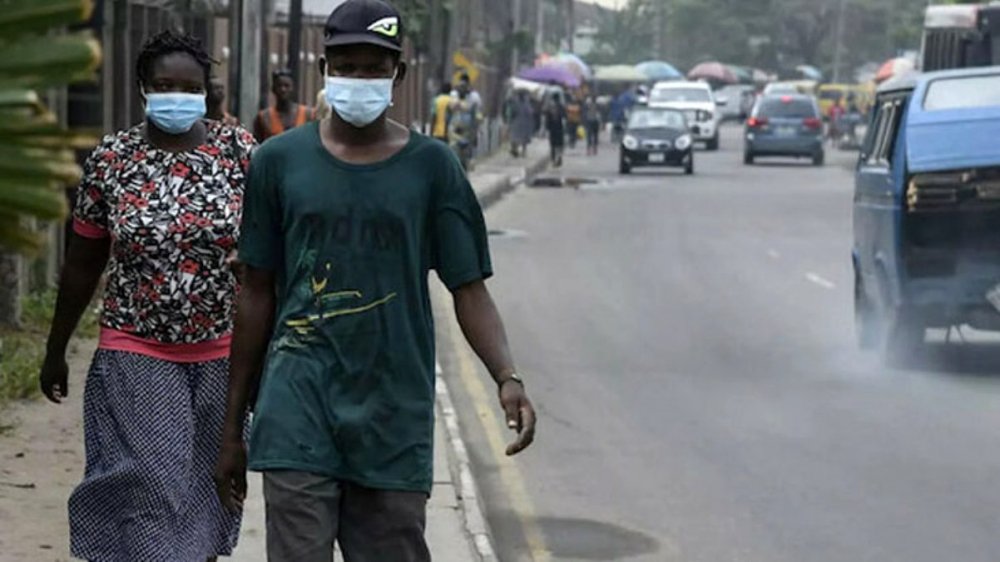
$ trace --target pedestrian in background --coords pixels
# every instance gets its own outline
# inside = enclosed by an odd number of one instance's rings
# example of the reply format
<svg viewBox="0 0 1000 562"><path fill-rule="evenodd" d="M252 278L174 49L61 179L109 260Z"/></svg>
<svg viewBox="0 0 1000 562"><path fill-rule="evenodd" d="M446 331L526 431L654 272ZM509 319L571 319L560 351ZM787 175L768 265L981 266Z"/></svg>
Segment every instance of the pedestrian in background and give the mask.
<svg viewBox="0 0 1000 562"><path fill-rule="evenodd" d="M286 69L280 69L272 72L272 92L275 98L275 103L257 114L253 127L254 135L261 144L267 139L304 124L315 119L315 112L312 108L294 101L296 88L291 70Z"/></svg>
<svg viewBox="0 0 1000 562"><path fill-rule="evenodd" d="M477 113L476 106L469 96L469 90L460 87L457 94L457 99L452 100L449 107L448 131L449 143L459 160L464 170L469 171L474 153L475 142L476 118Z"/></svg>
<svg viewBox="0 0 1000 562"><path fill-rule="evenodd" d="M98 348L88 374L83 398L86 466L83 480L68 499L72 556L90 561L199 562L230 554L238 541L240 510L226 510L215 495L212 470L222 435L230 343L237 281L229 265L239 234L245 175L255 143L248 131L206 118L211 60L198 38L165 30L147 41L138 54L136 73L147 117L143 123L104 138L86 161L73 215L73 230L39 382L44 395L57 404L68 395L66 349L71 336L107 268ZM234 432L243 431L243 416L234 418Z"/></svg>
<svg viewBox="0 0 1000 562"><path fill-rule="evenodd" d="M569 149L575 149L579 136L580 130L582 126L582 106L576 93L571 93L565 106L567 130L566 131Z"/></svg>
<svg viewBox="0 0 1000 562"><path fill-rule="evenodd" d="M431 103L431 136L448 144L448 129L450 118L450 109L452 101L451 95L452 89L451 83L445 81L442 85L437 96L435 96Z"/></svg>
<svg viewBox="0 0 1000 562"><path fill-rule="evenodd" d="M509 116L508 116L511 152L515 157L524 155L530 142L534 132L535 114L527 91L521 90L516 92L509 105Z"/></svg>
<svg viewBox="0 0 1000 562"><path fill-rule="evenodd" d="M216 476L221 500L236 508L246 495L247 458L240 427L256 375L264 369L250 440L249 469L263 471L269 562L332 562L335 542L349 562L429 562L431 558L424 536L427 499L432 487L435 388L434 333L426 278L433 268L454 296L455 312L469 342L494 377L508 426L519 434L506 453L517 454L533 441L535 414L512 362L501 318L484 282L492 274L484 219L473 189L454 156L440 143L387 118L394 90L402 84L408 70L402 58L403 27L398 11L380 0L346 0L332 12L325 29L326 52L320 64L334 116L296 129L263 145L253 158L239 256L247 267L237 316L227 421Z"/></svg>
<svg viewBox="0 0 1000 562"><path fill-rule="evenodd" d="M600 130L602 125L601 118L601 110L594 95L589 95L584 105L583 112L584 125L586 130L587 148L588 155L597 155L599 146Z"/></svg>
<svg viewBox="0 0 1000 562"><path fill-rule="evenodd" d="M212 120L219 121L229 126L234 127L239 126L239 120L230 114L227 109L226 87L224 83L220 78L213 76L210 81L210 85L207 97L207 118Z"/></svg>
<svg viewBox="0 0 1000 562"><path fill-rule="evenodd" d="M456 88L452 93L453 101L461 102L453 105L453 109L456 105L463 111L468 112L468 132L464 135L469 144L469 160L473 157L478 146L478 141L479 127L483 118L482 111L482 100L479 94L472 86L470 76L466 73L461 74L459 83Z"/></svg>
<svg viewBox="0 0 1000 562"><path fill-rule="evenodd" d="M566 112L560 96L553 94L545 112L545 124L549 139L550 149L550 160L553 166L557 167L561 167L565 140L566 136Z"/></svg>

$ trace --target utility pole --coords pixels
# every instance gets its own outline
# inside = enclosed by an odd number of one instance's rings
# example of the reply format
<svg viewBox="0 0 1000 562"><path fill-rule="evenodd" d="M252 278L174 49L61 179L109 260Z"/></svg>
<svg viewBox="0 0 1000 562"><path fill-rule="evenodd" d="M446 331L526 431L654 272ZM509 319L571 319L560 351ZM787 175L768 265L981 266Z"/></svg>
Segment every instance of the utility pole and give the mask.
<svg viewBox="0 0 1000 562"><path fill-rule="evenodd" d="M261 50L262 44L260 31L264 25L264 15L262 3L256 0L240 0L241 15L239 50L233 54L239 59L239 90L240 94L239 113L240 123L251 124L256 116L260 100L262 60Z"/></svg>
<svg viewBox="0 0 1000 562"><path fill-rule="evenodd" d="M241 49L241 31L243 0L229 0L228 27L229 53L227 82L229 86L228 97L230 104L229 111L234 115L240 116L241 106Z"/></svg>
<svg viewBox="0 0 1000 562"><path fill-rule="evenodd" d="M546 0L536 0L537 4L537 12L536 16L537 22L537 26L535 42L535 53L537 57L544 53L545 45L545 6Z"/></svg>
<svg viewBox="0 0 1000 562"><path fill-rule="evenodd" d="M843 33L846 5L846 0L839 0L836 28L836 41L834 54L833 71L833 76L832 78L834 83L840 83L840 76L842 56L843 46Z"/></svg>
<svg viewBox="0 0 1000 562"><path fill-rule="evenodd" d="M574 52L575 33L576 29L575 10L575 0L566 0L568 9L567 14L568 38L567 44L569 52Z"/></svg>
<svg viewBox="0 0 1000 562"><path fill-rule="evenodd" d="M288 27L289 31L288 40L288 66L291 71L296 94L300 91L300 61L303 19L303 7L302 0L290 0Z"/></svg>
<svg viewBox="0 0 1000 562"><path fill-rule="evenodd" d="M665 19L664 15L665 7L665 0L654 0L654 26L655 24L653 51L653 59L662 59L665 51Z"/></svg>
<svg viewBox="0 0 1000 562"><path fill-rule="evenodd" d="M511 76L515 75L519 69L521 56L520 47L520 43L522 22L522 4L521 0L513 0L512 27L512 37L513 43L511 63Z"/></svg>

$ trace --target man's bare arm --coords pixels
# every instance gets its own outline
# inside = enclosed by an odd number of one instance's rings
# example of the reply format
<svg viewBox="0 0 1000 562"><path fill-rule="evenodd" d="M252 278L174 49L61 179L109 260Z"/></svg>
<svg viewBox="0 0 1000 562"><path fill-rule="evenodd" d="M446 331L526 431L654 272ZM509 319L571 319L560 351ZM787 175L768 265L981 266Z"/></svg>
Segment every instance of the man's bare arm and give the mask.
<svg viewBox="0 0 1000 562"><path fill-rule="evenodd" d="M242 289L240 294L232 344L226 415L222 438L222 445L216 471L216 481L217 491L224 504L234 509L241 505L246 493L246 455L243 440L243 425L249 398L262 370L268 344L272 334L276 303L275 294L275 274L269 271L245 266Z"/></svg>
<svg viewBox="0 0 1000 562"><path fill-rule="evenodd" d="M484 281L475 281L456 289L453 293L457 318L467 341L486 366L497 385L501 403L506 415L508 427L517 432L519 437L507 449L507 455L515 455L529 446L534 440L536 418L534 410L522 384L510 377L516 372L502 319Z"/></svg>

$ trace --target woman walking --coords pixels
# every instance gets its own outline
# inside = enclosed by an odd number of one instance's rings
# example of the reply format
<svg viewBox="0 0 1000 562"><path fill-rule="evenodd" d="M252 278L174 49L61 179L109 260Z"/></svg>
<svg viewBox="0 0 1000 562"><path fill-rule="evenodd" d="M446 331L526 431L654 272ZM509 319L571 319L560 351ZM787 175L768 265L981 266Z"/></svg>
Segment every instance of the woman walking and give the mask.
<svg viewBox="0 0 1000 562"><path fill-rule="evenodd" d="M555 167L561 167L564 147L564 143L566 138L566 113L565 108L559 96L554 95L546 110L546 127L549 136L551 164Z"/></svg>
<svg viewBox="0 0 1000 562"><path fill-rule="evenodd" d="M149 39L138 55L136 72L147 118L143 123L105 138L86 161L74 212L73 238L67 256L40 382L44 394L56 404L68 395L66 353L68 341L107 267L99 346L89 372L84 393L85 477L69 499L72 555L95 562L200 562L231 553L238 536L241 514L226 510L216 497L212 475L224 419L230 337L237 281L229 263L238 236L244 180L254 142L246 130L205 119L211 60L197 38L168 31Z"/></svg>

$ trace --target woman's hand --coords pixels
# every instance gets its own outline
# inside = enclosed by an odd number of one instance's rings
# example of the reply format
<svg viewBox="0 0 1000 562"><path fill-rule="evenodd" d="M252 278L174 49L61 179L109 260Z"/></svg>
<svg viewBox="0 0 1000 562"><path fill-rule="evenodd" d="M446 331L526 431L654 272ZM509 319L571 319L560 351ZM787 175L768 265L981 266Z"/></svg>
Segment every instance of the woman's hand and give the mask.
<svg viewBox="0 0 1000 562"><path fill-rule="evenodd" d="M218 497L225 507L233 511L238 511L242 510L247 491L246 473L247 469L247 456L245 446L241 440L236 442L224 441L221 448L215 471L214 478Z"/></svg>
<svg viewBox="0 0 1000 562"><path fill-rule="evenodd" d="M61 403L61 400L68 396L68 367L64 355L59 355L47 354L42 366L39 378L41 390L48 400L57 404Z"/></svg>

